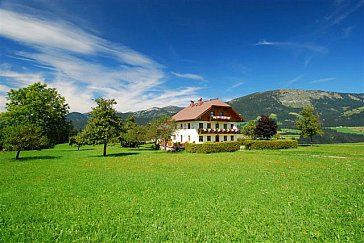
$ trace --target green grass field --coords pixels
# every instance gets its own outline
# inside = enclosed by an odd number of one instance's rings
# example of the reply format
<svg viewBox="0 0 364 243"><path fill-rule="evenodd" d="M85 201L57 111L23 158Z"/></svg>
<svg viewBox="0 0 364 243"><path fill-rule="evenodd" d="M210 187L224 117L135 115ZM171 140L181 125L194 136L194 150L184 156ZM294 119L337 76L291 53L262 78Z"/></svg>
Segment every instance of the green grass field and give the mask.
<svg viewBox="0 0 364 243"><path fill-rule="evenodd" d="M76 241L80 242L101 241L148 241L152 242L169 241L217 241L221 242L242 241L288 241L364 242L364 144L343 145L324 145L277 151L242 151L231 153L207 154L167 153L145 149L123 149L117 146L109 148L109 157L101 157L101 147L83 147L81 151L67 145L60 145L51 150L21 152L22 161L14 161L15 152L0 152L0 242L15 242L32 241L37 242Z"/></svg>
<svg viewBox="0 0 364 243"><path fill-rule="evenodd" d="M355 134L364 135L364 127L331 127L331 129L336 130L338 132L344 133Z"/></svg>

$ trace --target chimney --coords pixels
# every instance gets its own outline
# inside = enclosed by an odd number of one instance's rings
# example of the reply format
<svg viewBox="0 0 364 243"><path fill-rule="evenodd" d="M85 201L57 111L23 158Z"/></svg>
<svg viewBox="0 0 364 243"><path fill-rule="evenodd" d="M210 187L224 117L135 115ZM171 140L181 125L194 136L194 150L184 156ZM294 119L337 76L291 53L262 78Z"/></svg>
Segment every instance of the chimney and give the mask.
<svg viewBox="0 0 364 243"><path fill-rule="evenodd" d="M198 101L197 105L202 105L203 102L201 97Z"/></svg>
<svg viewBox="0 0 364 243"><path fill-rule="evenodd" d="M193 107L194 105L194 101L192 100L191 99L190 107Z"/></svg>

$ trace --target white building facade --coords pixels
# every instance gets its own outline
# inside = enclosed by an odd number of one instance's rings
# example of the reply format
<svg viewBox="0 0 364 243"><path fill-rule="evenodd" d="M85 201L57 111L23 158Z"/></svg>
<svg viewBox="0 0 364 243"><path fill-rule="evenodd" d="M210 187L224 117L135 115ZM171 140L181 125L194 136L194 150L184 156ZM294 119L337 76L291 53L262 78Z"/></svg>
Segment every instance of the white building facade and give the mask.
<svg viewBox="0 0 364 243"><path fill-rule="evenodd" d="M239 135L238 123L243 121L239 114L227 104L217 99L210 100L203 102L201 98L196 104L192 101L189 106L182 110L173 117L177 124L177 129L172 137L172 142L187 143L223 142L236 141Z"/></svg>

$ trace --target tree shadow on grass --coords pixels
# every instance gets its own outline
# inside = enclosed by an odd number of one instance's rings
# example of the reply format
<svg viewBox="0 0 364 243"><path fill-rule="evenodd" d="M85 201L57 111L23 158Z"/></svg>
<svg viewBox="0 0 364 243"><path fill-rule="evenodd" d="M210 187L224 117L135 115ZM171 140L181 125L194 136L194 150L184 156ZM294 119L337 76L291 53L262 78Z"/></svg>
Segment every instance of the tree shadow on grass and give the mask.
<svg viewBox="0 0 364 243"><path fill-rule="evenodd" d="M71 149L73 148L69 149L62 149L57 151L62 151L75 152L80 151L78 152L84 151L95 150L95 148L83 148L85 149L81 148L79 149L81 150L77 150L77 148Z"/></svg>
<svg viewBox="0 0 364 243"><path fill-rule="evenodd" d="M61 157L62 156L33 156L29 157L27 156L23 156L25 157L21 157L17 160L14 158L12 158L13 161L17 161L22 162L22 161L39 160L46 160L57 159Z"/></svg>
<svg viewBox="0 0 364 243"><path fill-rule="evenodd" d="M89 156L92 157L120 157L133 155L137 155L140 153L132 152L123 152L121 153L107 154L107 156L99 155Z"/></svg>

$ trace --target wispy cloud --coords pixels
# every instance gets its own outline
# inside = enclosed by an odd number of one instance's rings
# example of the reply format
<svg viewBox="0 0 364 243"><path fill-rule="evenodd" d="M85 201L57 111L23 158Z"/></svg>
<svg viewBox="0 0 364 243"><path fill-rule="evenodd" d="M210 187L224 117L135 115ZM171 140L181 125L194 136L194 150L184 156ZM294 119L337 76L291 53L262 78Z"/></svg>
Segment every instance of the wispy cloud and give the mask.
<svg viewBox="0 0 364 243"><path fill-rule="evenodd" d="M300 75L292 79L285 82L286 86L287 84L288 86L293 84L297 82L302 79L303 75Z"/></svg>
<svg viewBox="0 0 364 243"><path fill-rule="evenodd" d="M45 80L42 74L38 73L20 73L9 70L1 70L0 68L0 77L7 79L15 80L19 85L29 85L33 83L38 82L44 83L46 81Z"/></svg>
<svg viewBox="0 0 364 243"><path fill-rule="evenodd" d="M256 43L255 45L260 46L273 46L289 48L306 50L324 54L325 53L328 51L326 47L311 43L305 43L285 42L272 42L263 40Z"/></svg>
<svg viewBox="0 0 364 243"><path fill-rule="evenodd" d="M336 8L332 13L325 17L325 21L326 20L333 25L334 25L338 24L342 22L352 14L364 5L364 0L359 0L361 1L335 1Z"/></svg>
<svg viewBox="0 0 364 243"><path fill-rule="evenodd" d="M320 79L314 80L308 83L313 84L314 84L326 82L331 81L337 79L335 78L324 78Z"/></svg>
<svg viewBox="0 0 364 243"><path fill-rule="evenodd" d="M228 91L232 91L232 90L237 88L241 86L246 83L245 81L242 81L235 83L225 90Z"/></svg>
<svg viewBox="0 0 364 243"><path fill-rule="evenodd" d="M0 75L6 84L13 83L17 80L21 82L16 87L23 87L33 82L45 82L51 86L57 88L71 106L71 110L84 112L89 111L91 106L95 106L92 99L98 96L117 99L118 104L116 108L120 111L125 111L145 109L154 106L181 105L195 96L200 87L189 86L170 89L166 88L166 81L165 67L147 56L118 43L111 42L84 30L68 22L51 19L8 10L0 9L1 26L0 31L0 36L10 39L31 48L33 50L14 53L15 57L35 66L43 68L46 78L41 74L21 72L7 68L0 69ZM193 74L179 74L186 78L204 81L203 77ZM97 56L107 60L107 62L98 61Z"/></svg>
<svg viewBox="0 0 364 243"><path fill-rule="evenodd" d="M177 77L181 78L190 79L201 81L206 81L205 78L200 75L189 73L180 73L172 72L170 73Z"/></svg>
<svg viewBox="0 0 364 243"><path fill-rule="evenodd" d="M240 82L236 83L230 87L232 88L236 88L241 86L246 83L243 81Z"/></svg>

